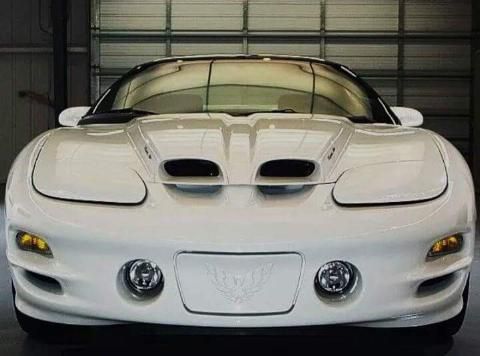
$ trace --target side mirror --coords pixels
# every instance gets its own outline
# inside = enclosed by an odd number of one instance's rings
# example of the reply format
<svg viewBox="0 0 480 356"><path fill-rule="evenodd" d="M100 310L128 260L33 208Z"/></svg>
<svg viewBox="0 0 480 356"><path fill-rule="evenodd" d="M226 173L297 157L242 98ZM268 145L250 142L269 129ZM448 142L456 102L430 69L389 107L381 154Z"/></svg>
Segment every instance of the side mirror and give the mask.
<svg viewBox="0 0 480 356"><path fill-rule="evenodd" d="M411 108L403 107L391 107L391 109L400 121L402 126L411 127L417 127L422 126L424 121L422 113L417 110Z"/></svg>
<svg viewBox="0 0 480 356"><path fill-rule="evenodd" d="M81 106L79 107L74 107L68 108L62 111L59 116L59 123L63 126L72 127L76 126L82 117L86 115L86 114L90 109L90 107L85 106Z"/></svg>

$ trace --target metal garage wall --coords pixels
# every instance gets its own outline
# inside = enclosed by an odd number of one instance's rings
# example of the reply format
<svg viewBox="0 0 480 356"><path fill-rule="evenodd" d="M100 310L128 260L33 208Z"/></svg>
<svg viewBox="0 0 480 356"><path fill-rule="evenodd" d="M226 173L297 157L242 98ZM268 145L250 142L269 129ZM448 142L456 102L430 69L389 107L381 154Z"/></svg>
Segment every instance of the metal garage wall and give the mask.
<svg viewBox="0 0 480 356"><path fill-rule="evenodd" d="M0 15L0 168L0 184L5 182L12 161L17 154L33 137L54 126L54 111L48 104L48 98L53 99L52 56L49 0L3 0ZM88 2L72 1L71 18L69 25L69 41L70 45L69 68L70 83L69 104L75 105L88 103L89 64L88 55L89 32L88 27ZM43 97L39 100L19 94L28 91Z"/></svg>
<svg viewBox="0 0 480 356"><path fill-rule="evenodd" d="M468 158L470 151L471 116L470 97L472 77L471 73L472 5L470 0L234 0L92 0L92 76L92 101L122 73L135 64L163 56L214 53L253 53L298 54L321 57L346 64L366 78L392 105L405 105L419 108L426 117L425 127L438 131L455 143Z"/></svg>

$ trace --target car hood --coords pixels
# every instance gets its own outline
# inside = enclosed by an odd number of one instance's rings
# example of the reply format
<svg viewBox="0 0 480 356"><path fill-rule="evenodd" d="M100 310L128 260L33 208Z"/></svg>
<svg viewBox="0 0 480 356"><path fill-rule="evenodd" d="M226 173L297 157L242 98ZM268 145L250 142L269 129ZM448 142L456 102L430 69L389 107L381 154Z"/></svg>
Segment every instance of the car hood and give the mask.
<svg viewBox="0 0 480 356"><path fill-rule="evenodd" d="M383 163L416 162L416 167L421 166L422 181L431 181L439 188L446 183L446 173L441 154L432 133L426 130L387 125L356 125L341 117L318 115L288 114L255 114L247 118L233 117L223 114L186 114L182 115L160 115L141 118L124 125L95 125L58 129L51 132L37 157L33 173L33 185L37 191L49 197L82 201L127 204L139 204L144 200L149 189L155 189L155 184L190 185L309 185L335 183L344 173L353 169L376 164L375 175L381 174L378 165ZM259 169L264 162L283 159L299 159L314 163L316 168L312 176L291 178L266 178L259 175ZM165 162L181 159L198 159L212 161L218 166L221 173L218 177L193 178L169 176L162 167ZM409 182L414 183L409 176Z"/></svg>

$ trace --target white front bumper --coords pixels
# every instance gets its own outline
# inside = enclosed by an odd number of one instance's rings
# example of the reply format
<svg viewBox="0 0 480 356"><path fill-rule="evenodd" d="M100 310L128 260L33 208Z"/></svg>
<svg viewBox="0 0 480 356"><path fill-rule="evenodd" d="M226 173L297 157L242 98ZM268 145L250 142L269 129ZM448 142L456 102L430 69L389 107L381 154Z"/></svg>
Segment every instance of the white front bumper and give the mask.
<svg viewBox="0 0 480 356"><path fill-rule="evenodd" d="M461 203L448 192L433 202L405 206L348 209L336 206L331 200L331 186L319 186L301 196L285 197L283 202L278 200L271 204L268 199L246 207L248 201L226 208L229 202L210 201L194 204L192 196L157 205L154 193L144 205L137 207L96 206L58 201L34 195L27 220L20 206L11 206L8 221L8 256L17 293L16 305L23 312L35 318L54 322L92 325L137 322L176 325L224 327L268 327L343 324L359 324L367 326L412 326L436 323L453 317L462 309L461 297L473 258L474 224L466 215L451 214ZM174 259L181 251L236 254L255 253L265 254L290 252L302 256L303 262L294 303L290 309L275 313L230 315L196 312L187 308L181 296ZM136 301L122 287L120 270L126 262L137 258L146 258L156 262L164 273L165 283L162 293L150 301ZM355 293L339 302L324 301L315 291L314 278L321 265L334 259L351 262L361 274ZM47 238L55 257L49 259L18 250L13 242L16 229L37 233ZM426 254L433 242L449 234L463 232L466 244L461 252L429 262L424 261ZM55 278L62 285L62 294L49 293L24 276L25 270ZM454 272L451 283L432 294L419 296L416 291L422 282ZM204 298L218 298L218 291L213 285ZM267 281L265 288L274 287L272 295L283 296L280 285L269 286ZM224 303L235 303L225 298Z"/></svg>

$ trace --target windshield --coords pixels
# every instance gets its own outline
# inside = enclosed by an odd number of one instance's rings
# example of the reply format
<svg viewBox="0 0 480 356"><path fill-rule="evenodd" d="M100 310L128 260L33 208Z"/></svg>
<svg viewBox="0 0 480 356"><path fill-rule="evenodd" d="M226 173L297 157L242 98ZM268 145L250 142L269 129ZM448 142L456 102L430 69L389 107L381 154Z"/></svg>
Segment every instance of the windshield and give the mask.
<svg viewBox="0 0 480 356"><path fill-rule="evenodd" d="M379 110L380 103L376 97L372 97L363 86L344 73L327 64L298 60L262 58L258 59L213 59L189 61L176 61L151 65L137 73L128 75L113 85L100 99L90 114L101 114L119 110L161 114L174 113L224 112L236 116L244 116L259 112L309 113L341 116L371 122L383 122L392 123L392 119L387 115L385 108Z"/></svg>

